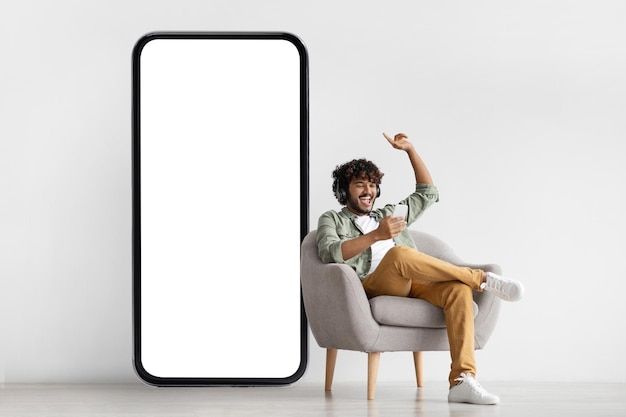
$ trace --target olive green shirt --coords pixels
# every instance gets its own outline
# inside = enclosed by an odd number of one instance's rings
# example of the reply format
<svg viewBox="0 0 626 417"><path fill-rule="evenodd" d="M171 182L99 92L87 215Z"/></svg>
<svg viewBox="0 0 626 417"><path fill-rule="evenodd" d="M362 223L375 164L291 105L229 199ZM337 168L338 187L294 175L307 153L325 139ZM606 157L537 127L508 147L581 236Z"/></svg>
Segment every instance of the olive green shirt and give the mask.
<svg viewBox="0 0 626 417"><path fill-rule="evenodd" d="M340 212L330 210L322 214L319 219L316 235L316 241L320 258L325 263L344 263L352 267L356 272L362 281L368 273L371 266L371 247L347 260L342 257L341 245L344 241L356 238L364 234L355 221L357 214L350 211L347 207L343 207ZM408 205L407 226L398 236L393 238L395 245L407 246L418 249L410 235L408 228L423 212L427 208L435 202L439 201L438 189L434 185L416 183L416 191L398 203ZM384 217L392 215L396 204L387 204L382 208L370 211L369 215L379 221Z"/></svg>

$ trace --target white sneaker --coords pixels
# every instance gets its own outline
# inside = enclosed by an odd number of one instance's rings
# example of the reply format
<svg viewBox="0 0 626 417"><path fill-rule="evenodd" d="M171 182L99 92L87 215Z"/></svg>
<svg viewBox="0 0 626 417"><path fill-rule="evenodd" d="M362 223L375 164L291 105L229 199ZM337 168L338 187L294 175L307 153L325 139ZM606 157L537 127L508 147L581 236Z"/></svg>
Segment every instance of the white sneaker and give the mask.
<svg viewBox="0 0 626 417"><path fill-rule="evenodd" d="M481 284L480 288L493 293L500 298L509 301L517 301L521 299L524 292L524 288L520 281L503 277L492 272L486 272L486 282Z"/></svg>
<svg viewBox="0 0 626 417"><path fill-rule="evenodd" d="M486 391L479 383L473 375L464 373L454 380L460 382L449 389L448 402L457 402L485 405L499 404L499 397Z"/></svg>

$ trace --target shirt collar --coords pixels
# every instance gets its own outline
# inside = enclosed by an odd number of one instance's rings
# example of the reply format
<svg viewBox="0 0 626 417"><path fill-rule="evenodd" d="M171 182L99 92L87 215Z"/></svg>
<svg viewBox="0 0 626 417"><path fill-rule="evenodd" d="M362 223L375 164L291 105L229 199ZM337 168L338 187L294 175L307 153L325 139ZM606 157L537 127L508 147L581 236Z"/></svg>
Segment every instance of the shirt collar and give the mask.
<svg viewBox="0 0 626 417"><path fill-rule="evenodd" d="M347 206L345 206L341 209L341 213L342 212L351 219L354 219L359 216L358 215L354 213L347 208ZM370 211L369 216L372 217L376 217L376 215L374 213L374 211Z"/></svg>

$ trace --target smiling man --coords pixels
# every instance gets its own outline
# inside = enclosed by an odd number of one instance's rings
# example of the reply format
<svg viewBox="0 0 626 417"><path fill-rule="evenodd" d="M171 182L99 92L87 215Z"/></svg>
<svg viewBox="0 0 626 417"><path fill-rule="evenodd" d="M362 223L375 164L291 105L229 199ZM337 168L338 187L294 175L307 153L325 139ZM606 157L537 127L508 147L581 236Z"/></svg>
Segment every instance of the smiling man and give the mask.
<svg viewBox="0 0 626 417"><path fill-rule="evenodd" d="M492 291L496 296L512 302L521 299L524 289L520 282L478 269L460 267L418 251L416 246L407 229L428 207L439 200L439 193L424 163L405 134L399 133L392 138L383 133L388 142L395 148L406 152L414 170L416 187L413 193L398 203L409 206L406 218L392 216L396 204L388 204L379 209L373 209L376 198L380 196L380 185L383 174L374 163L365 159L356 159L337 167L333 173L333 192L341 205L345 205L340 212L330 210L322 214L319 219L316 238L319 256L324 263L345 263L353 268L361 280L368 298L385 295L420 298L444 309L452 362L449 377L450 388L447 401L481 404L498 404L499 398L485 390L477 381L474 353L474 324L472 291Z"/></svg>

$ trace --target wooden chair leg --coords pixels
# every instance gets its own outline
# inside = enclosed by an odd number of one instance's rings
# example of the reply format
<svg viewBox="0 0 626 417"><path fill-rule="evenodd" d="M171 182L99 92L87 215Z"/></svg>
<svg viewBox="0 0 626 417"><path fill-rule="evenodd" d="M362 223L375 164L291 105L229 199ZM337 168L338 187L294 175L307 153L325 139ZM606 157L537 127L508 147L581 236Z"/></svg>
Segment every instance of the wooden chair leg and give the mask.
<svg viewBox="0 0 626 417"><path fill-rule="evenodd" d="M326 357L326 364L325 387L325 391L331 391L333 379L336 360L337 354L337 348L327 348Z"/></svg>
<svg viewBox="0 0 626 417"><path fill-rule="evenodd" d="M417 352L413 352L414 363L416 378L416 382L418 387L423 387L423 358L422 353L423 352L419 351Z"/></svg>
<svg viewBox="0 0 626 417"><path fill-rule="evenodd" d="M375 396L376 384L377 375L379 364L380 356L380 352L368 352L368 371L367 392L367 396L368 400L373 400Z"/></svg>

